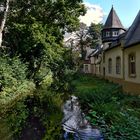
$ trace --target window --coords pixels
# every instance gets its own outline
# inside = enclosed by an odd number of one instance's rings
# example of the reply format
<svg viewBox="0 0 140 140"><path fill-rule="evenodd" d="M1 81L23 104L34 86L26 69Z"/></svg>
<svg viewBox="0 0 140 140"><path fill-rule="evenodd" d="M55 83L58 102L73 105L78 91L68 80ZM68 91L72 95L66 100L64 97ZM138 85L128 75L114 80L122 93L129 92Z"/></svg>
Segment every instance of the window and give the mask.
<svg viewBox="0 0 140 140"><path fill-rule="evenodd" d="M105 53L103 51L103 63L105 63Z"/></svg>
<svg viewBox="0 0 140 140"><path fill-rule="evenodd" d="M135 54L130 54L129 57L129 74L131 77L135 77L136 75L136 61Z"/></svg>
<svg viewBox="0 0 140 140"><path fill-rule="evenodd" d="M108 30L106 33L106 37L109 37L110 36L110 32Z"/></svg>
<svg viewBox="0 0 140 140"><path fill-rule="evenodd" d="M101 73L101 67L99 65L99 73Z"/></svg>
<svg viewBox="0 0 140 140"><path fill-rule="evenodd" d="M121 72L121 59L122 58L118 57L116 59L116 74L120 74Z"/></svg>
<svg viewBox="0 0 140 140"><path fill-rule="evenodd" d="M88 73L88 65L85 65L85 73Z"/></svg>
<svg viewBox="0 0 140 140"><path fill-rule="evenodd" d="M112 71L112 60L113 59L109 58L108 63L108 73L110 73L111 75Z"/></svg>
<svg viewBox="0 0 140 140"><path fill-rule="evenodd" d="M118 36L118 31L113 31L112 35L114 36Z"/></svg>

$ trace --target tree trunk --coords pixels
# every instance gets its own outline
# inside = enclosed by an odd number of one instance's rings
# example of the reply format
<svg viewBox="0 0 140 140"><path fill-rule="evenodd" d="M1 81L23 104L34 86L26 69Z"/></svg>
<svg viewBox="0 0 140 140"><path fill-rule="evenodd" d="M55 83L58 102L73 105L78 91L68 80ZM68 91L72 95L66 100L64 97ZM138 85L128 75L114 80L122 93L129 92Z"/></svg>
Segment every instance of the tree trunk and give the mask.
<svg viewBox="0 0 140 140"><path fill-rule="evenodd" d="M0 48L2 45L2 32L3 32L6 21L8 11L9 7L9 1L11 0L5 0L5 3L4 7L5 7L3 16L0 27Z"/></svg>

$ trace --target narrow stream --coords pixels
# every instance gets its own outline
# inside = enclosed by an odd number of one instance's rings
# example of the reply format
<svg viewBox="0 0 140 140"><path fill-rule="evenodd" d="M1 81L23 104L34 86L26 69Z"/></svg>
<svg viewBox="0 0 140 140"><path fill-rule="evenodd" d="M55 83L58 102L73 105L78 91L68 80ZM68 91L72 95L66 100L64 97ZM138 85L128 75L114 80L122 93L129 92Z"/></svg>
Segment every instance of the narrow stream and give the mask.
<svg viewBox="0 0 140 140"><path fill-rule="evenodd" d="M77 97L73 96L72 96L64 103L63 108L62 106L64 116L62 120L62 127L64 131L62 138L64 140L72 140L70 139L79 140L99 140L103 140L103 137L99 130L92 127L92 126L87 120L85 117L84 113L82 111ZM26 127L23 129L20 138L20 140L27 140L31 138L33 139L31 140L40 140L44 137L45 133L45 129L41 124L41 123L38 118L30 116Z"/></svg>
<svg viewBox="0 0 140 140"><path fill-rule="evenodd" d="M63 130L65 131L64 135L64 139L67 140L69 140L69 135L72 134L74 139L75 140L87 140L91 139L98 140L103 140L103 137L99 130L92 127L92 126L86 119L84 113L82 113L78 99L76 96L71 96L69 100L67 100L63 106L63 109L64 117L62 121Z"/></svg>

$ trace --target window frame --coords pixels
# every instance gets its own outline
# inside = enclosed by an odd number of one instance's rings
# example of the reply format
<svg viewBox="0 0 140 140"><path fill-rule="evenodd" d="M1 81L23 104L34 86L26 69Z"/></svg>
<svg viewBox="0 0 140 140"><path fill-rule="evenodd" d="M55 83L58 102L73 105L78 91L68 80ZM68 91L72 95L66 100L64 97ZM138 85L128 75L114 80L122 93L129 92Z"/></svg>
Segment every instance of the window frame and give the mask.
<svg viewBox="0 0 140 140"><path fill-rule="evenodd" d="M88 73L89 72L89 68L88 64L85 64L85 72Z"/></svg>
<svg viewBox="0 0 140 140"><path fill-rule="evenodd" d="M110 37L110 31L106 31L106 37Z"/></svg>
<svg viewBox="0 0 140 140"><path fill-rule="evenodd" d="M108 73L111 74L112 74L112 59L110 57L108 60Z"/></svg>
<svg viewBox="0 0 140 140"><path fill-rule="evenodd" d="M117 31L113 31L112 34L113 37L115 37L119 35L119 32Z"/></svg>
<svg viewBox="0 0 140 140"><path fill-rule="evenodd" d="M105 63L105 53L103 51L103 63Z"/></svg>
<svg viewBox="0 0 140 140"><path fill-rule="evenodd" d="M116 74L120 75L121 73L121 58L122 57L118 56L116 58Z"/></svg>
<svg viewBox="0 0 140 140"><path fill-rule="evenodd" d="M128 63L129 73L129 77L134 78L136 77L136 54L134 53L132 53L128 55ZM132 67L132 62L134 66L134 68L132 68ZM132 56L133 58L131 61ZM132 72L133 70L134 72L135 73Z"/></svg>

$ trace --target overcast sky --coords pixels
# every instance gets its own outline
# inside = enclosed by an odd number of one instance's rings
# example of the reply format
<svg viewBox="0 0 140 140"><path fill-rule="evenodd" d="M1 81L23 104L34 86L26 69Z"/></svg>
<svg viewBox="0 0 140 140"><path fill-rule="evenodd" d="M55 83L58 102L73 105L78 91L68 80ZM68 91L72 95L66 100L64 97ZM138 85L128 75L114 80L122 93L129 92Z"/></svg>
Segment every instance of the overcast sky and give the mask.
<svg viewBox="0 0 140 140"><path fill-rule="evenodd" d="M96 23L104 23L111 9L112 5L116 11L116 12L125 28L128 28L132 23L137 14L140 9L140 0L84 0L84 4L85 4L87 8L87 12L85 16L84 17L80 17L81 22L83 22L87 24L88 25L90 25L91 22Z"/></svg>

